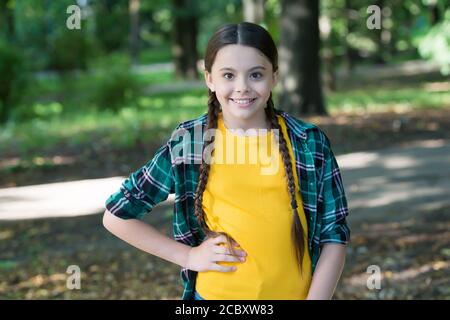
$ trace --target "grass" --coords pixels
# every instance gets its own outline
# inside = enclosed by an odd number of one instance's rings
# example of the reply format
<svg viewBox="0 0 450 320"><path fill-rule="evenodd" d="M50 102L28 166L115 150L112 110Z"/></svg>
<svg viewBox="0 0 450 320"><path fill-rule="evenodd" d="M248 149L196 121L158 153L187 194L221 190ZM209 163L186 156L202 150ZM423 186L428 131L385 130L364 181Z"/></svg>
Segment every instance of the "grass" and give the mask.
<svg viewBox="0 0 450 320"><path fill-rule="evenodd" d="M447 86L442 86L442 89L434 89L432 85L426 86L403 87L379 88L369 87L362 89L332 93L327 96L328 109L330 113L349 112L374 112L395 111L399 112L412 110L448 107L450 106L450 86L447 82Z"/></svg>
<svg viewBox="0 0 450 320"><path fill-rule="evenodd" d="M153 73L137 74L136 76L137 80L143 85L150 86L154 84L161 84L172 83L177 80L175 80L173 72L151 72Z"/></svg>
<svg viewBox="0 0 450 320"><path fill-rule="evenodd" d="M82 73L72 74L65 76L53 76L37 78L33 79L26 94L28 103L41 100L46 97L51 96L58 96L76 92L77 95L90 91L92 82L95 81L95 77L93 73L83 72ZM156 84L160 84L173 83L175 80L174 73L169 71L160 71L162 72L142 73L135 74L136 79L142 86L150 86Z"/></svg>
<svg viewBox="0 0 450 320"><path fill-rule="evenodd" d="M24 157L29 157L39 153L43 153L59 147L73 148L89 144L93 141L97 144L108 144L120 148L133 147L137 140L145 143L154 140L159 140L167 136L179 122L199 115L205 110L206 98L203 91L191 91L187 93L167 94L161 94L138 98L137 105L123 107L117 114L109 111L98 111L94 110L79 112L72 110L60 115L56 115L45 119L33 119L29 121L17 123L9 122L0 132L0 154L14 154Z"/></svg>

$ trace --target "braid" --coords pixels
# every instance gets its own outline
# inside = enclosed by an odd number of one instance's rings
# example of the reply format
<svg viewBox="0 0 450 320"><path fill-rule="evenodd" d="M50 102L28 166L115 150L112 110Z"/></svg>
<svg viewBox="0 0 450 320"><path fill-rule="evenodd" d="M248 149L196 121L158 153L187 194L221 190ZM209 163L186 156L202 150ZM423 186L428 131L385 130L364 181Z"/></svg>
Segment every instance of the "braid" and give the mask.
<svg viewBox="0 0 450 320"><path fill-rule="evenodd" d="M203 158L203 151L202 153L202 161L200 168L199 179L194 200L195 216L200 226L207 237L216 237L221 234L225 235L227 242L227 246L233 255L237 256L231 244L233 239L226 233L212 231L207 225L205 219L205 213L202 206L203 196L208 180L210 169L210 164L205 162ZM218 125L218 117L220 110L220 104L214 92L208 89L208 103L207 126L205 131L209 129L217 129ZM210 144L214 144L215 139L214 134L209 140L204 142L203 149L204 151Z"/></svg>
<svg viewBox="0 0 450 320"><path fill-rule="evenodd" d="M272 98L272 94L271 93L265 109L267 118L270 120L271 125L271 129L277 129L280 134L275 137L279 143L280 151L284 165L288 184L288 191L290 196L293 215L293 223L291 232L296 248L296 255L300 271L302 268L302 264L304 253L304 232L297 210L298 206L295 194L295 184L291 159L289 155L287 144L278 121Z"/></svg>

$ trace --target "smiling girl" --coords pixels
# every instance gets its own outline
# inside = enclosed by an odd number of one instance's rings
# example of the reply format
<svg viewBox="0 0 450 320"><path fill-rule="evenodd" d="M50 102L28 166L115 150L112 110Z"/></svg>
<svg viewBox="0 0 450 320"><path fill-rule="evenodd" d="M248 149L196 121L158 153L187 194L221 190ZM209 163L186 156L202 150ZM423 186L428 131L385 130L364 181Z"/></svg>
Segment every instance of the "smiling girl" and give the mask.
<svg viewBox="0 0 450 320"><path fill-rule="evenodd" d="M346 220L348 209L340 172L328 139L320 129L274 107L272 92L278 80L278 56L276 47L269 33L257 24L245 23L223 25L212 36L208 43L205 56L205 81L208 88L208 112L197 118L181 123L175 130L170 140L157 151L154 158L124 181L120 189L107 200L103 223L106 228L120 238L138 248L182 267L181 275L184 287L183 299L331 299L345 264L345 249L351 235ZM139 219L171 193L175 193L173 229L174 241ZM267 166L255 153L269 156L272 170L262 170ZM194 138L187 141L173 138L181 131ZM177 153L181 144L189 152L179 159ZM232 161L217 161L219 154ZM196 139L199 127L203 133L200 139ZM245 156L236 160L236 153Z"/></svg>

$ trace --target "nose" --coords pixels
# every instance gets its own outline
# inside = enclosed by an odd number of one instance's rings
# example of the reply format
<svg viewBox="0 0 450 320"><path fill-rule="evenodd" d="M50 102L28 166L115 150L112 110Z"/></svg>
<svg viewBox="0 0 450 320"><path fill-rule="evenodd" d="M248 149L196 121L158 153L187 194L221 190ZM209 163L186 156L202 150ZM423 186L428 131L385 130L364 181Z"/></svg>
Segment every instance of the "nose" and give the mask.
<svg viewBox="0 0 450 320"><path fill-rule="evenodd" d="M236 92L248 92L249 90L247 82L245 78L246 77L241 77L241 78L237 80L236 85Z"/></svg>

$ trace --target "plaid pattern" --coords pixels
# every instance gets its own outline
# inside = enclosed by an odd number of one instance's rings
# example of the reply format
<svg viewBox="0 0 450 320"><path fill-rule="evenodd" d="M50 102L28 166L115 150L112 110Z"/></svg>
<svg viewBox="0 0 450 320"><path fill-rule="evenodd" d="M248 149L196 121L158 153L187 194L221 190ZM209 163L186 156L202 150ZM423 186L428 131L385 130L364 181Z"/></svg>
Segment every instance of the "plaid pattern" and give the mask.
<svg viewBox="0 0 450 320"><path fill-rule="evenodd" d="M157 204L167 199L169 194L175 193L173 228L174 239L189 246L197 246L202 242L205 236L198 224L194 215L194 196L198 180L200 163L202 158L203 135L206 125L207 113L199 117L179 124L168 141L156 151L155 156L149 162L129 176L123 183L120 189L106 200L106 208L113 214L124 219L136 218L140 219ZM304 122L283 111L275 109L276 113L282 116L285 122L294 153L295 165L299 179L304 211L308 222L308 241L313 273L317 264L323 243L347 244L350 239L350 231L346 222L348 208L340 172L327 137L318 127ZM184 288L182 299L187 300L193 299L197 272L182 267L180 274ZM199 129L202 134L198 135Z"/></svg>

